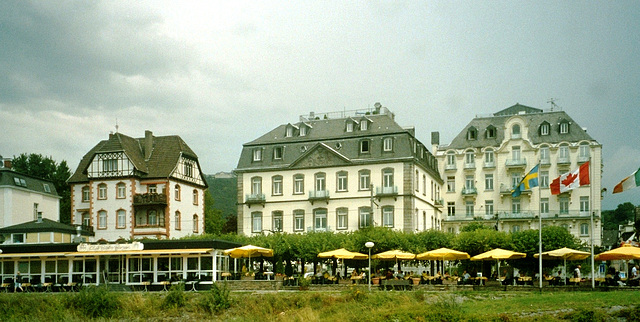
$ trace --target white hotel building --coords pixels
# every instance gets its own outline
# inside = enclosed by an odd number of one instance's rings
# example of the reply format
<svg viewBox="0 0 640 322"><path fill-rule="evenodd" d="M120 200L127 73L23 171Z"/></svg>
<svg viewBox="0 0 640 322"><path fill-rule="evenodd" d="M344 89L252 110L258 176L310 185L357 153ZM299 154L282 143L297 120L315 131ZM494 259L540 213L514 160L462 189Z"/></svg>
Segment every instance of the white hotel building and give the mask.
<svg viewBox="0 0 640 322"><path fill-rule="evenodd" d="M247 235L274 232L302 233L312 231L324 231L345 232L373 226L382 226L406 232L423 231L429 229L440 229L442 221L442 202L440 194L442 184L436 159L421 142L416 139L414 128L403 128L396 123L392 113L377 103L374 109L331 113L320 113L301 116L299 122L283 124L253 141L245 143L235 172L238 177L238 232Z"/></svg>
<svg viewBox="0 0 640 322"><path fill-rule="evenodd" d="M459 232L462 226L472 222L480 222L505 231L518 231L528 229L538 229L540 214L543 226L551 225L564 227L584 242L589 243L592 231L595 245L600 245L602 236L601 213L601 190L602 146L562 110L546 111L517 104L490 116L474 118L448 145L439 145L439 134L432 135L433 150L436 154L445 184L443 194L445 209L443 229L455 233ZM591 165L590 184L559 195L552 195L549 186L552 180L564 173L574 170L589 160ZM523 176L539 162L539 187L525 192L515 199L511 194L512 188L519 183ZM590 214L594 214L593 232L590 225Z"/></svg>

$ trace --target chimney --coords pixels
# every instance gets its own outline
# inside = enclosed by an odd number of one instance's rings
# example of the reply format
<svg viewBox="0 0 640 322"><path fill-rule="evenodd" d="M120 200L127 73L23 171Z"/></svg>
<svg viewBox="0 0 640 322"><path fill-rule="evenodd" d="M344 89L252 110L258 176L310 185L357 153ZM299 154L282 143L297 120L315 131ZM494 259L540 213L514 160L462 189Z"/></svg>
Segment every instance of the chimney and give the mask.
<svg viewBox="0 0 640 322"><path fill-rule="evenodd" d="M377 102L374 105L374 114L380 114L380 111L382 107L381 103Z"/></svg>
<svg viewBox="0 0 640 322"><path fill-rule="evenodd" d="M153 146L153 135L151 131L147 130L145 130L145 134L144 147L145 160L149 160L150 157L152 152Z"/></svg>
<svg viewBox="0 0 640 322"><path fill-rule="evenodd" d="M439 132L437 131L433 131L435 132L431 132L431 144L434 145L439 145L440 143L439 136Z"/></svg>

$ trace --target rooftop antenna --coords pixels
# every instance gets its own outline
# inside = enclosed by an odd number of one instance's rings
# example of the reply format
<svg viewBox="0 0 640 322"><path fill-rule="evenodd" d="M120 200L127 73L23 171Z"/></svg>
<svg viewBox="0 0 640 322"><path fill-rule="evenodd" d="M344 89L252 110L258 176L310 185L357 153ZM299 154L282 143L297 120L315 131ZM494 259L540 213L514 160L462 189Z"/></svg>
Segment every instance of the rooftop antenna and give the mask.
<svg viewBox="0 0 640 322"><path fill-rule="evenodd" d="M117 117L116 119L116 123L115 127L116 131L114 132L118 133L118 131L119 127Z"/></svg>
<svg viewBox="0 0 640 322"><path fill-rule="evenodd" d="M556 108L557 108L561 110L561 108L554 102L558 99L552 98L551 98L546 102L549 103L550 103L552 107L551 106L551 111L555 110L553 109Z"/></svg>

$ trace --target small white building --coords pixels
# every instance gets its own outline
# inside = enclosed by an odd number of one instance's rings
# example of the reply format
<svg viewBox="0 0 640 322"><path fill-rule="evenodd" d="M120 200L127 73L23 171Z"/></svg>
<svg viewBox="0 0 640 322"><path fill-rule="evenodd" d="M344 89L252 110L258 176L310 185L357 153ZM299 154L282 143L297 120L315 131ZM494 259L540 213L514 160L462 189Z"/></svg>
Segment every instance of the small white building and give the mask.
<svg viewBox="0 0 640 322"><path fill-rule="evenodd" d="M119 239L152 238L164 239L204 233L204 192L207 186L196 155L179 136L153 136L152 131L146 131L144 138L132 138L120 133L110 134L108 139L100 142L84 156L75 172L68 181L71 186L71 217L72 223L93 227L96 239L115 240Z"/></svg>
<svg viewBox="0 0 640 322"><path fill-rule="evenodd" d="M59 216L60 198L53 183L49 181L36 178L16 172L7 167L0 167L0 228L28 222L39 218L46 218L55 221L59 220Z"/></svg>

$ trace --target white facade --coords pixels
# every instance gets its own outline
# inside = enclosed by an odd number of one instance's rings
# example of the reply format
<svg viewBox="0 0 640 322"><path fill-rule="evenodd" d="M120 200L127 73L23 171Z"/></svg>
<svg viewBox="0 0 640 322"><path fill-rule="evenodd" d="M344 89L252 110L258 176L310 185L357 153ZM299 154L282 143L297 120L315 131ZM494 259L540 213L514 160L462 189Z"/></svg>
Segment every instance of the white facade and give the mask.
<svg viewBox="0 0 640 322"><path fill-rule="evenodd" d="M51 192L54 183L47 182L24 176L8 170L2 170L2 176L4 177L0 186L0 227L6 227L30 221L37 219L38 213L41 213L42 218L46 218L56 221L59 219L59 208L60 198L57 194L47 193L44 189L46 184ZM19 180L15 184L15 178ZM37 189L34 188L37 184Z"/></svg>
<svg viewBox="0 0 640 322"><path fill-rule="evenodd" d="M444 229L456 233L465 225L471 222L479 222L510 232L539 228L541 215L543 227L549 225L564 227L583 242L590 244L593 231L594 245L600 245L602 237L601 213L601 190L602 146L590 137L563 112L543 112L535 109L530 116L529 112L474 119L449 146L434 146L445 183L443 193L445 212ZM552 195L549 186L553 180L563 174L577 169L590 160L590 184L558 195ZM524 192L518 197L511 197L512 188L538 163L539 167L538 179L540 186ZM592 213L594 217L594 227L590 227ZM511 108L526 108L518 105Z"/></svg>
<svg viewBox="0 0 640 322"><path fill-rule="evenodd" d="M407 232L440 229L442 220L442 201L440 195L442 182L435 166L436 160L422 144L413 137L412 132L401 128L393 120L392 114L382 114L358 118L344 117L306 120L299 124L286 124L245 146L236 172L238 179L238 232L247 235L277 232L300 233L319 231L348 232L372 226L380 226Z"/></svg>

